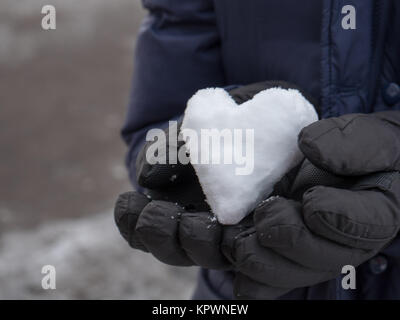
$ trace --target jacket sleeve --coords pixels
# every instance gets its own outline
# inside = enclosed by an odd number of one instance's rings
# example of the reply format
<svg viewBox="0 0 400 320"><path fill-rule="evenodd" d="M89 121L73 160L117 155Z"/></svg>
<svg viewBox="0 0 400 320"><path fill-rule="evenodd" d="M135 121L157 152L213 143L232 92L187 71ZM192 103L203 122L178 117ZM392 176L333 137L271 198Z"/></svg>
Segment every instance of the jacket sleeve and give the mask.
<svg viewBox="0 0 400 320"><path fill-rule="evenodd" d="M199 89L212 86L224 86L224 79L220 55L220 43L212 0L193 0L189 1L171 0L144 0L142 5L149 10L149 14L144 20L139 31L134 60L134 69L131 92L126 121L122 131L122 136L128 147L126 162L133 185L137 187L135 175L135 160L138 152L145 139L146 132L153 127L162 127L167 121L178 117L183 113L188 99Z"/></svg>

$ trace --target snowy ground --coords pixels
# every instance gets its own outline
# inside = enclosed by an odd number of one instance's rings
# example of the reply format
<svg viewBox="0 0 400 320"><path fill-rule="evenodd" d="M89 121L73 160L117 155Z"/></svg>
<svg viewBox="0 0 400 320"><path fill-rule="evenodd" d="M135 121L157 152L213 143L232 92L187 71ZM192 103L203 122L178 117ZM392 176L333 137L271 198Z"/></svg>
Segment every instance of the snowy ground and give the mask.
<svg viewBox="0 0 400 320"><path fill-rule="evenodd" d="M131 188L123 162L126 149L119 136L128 100L134 43L143 14L139 0L0 0L0 106L1 114L0 137L0 299L23 298L85 299L106 298L137 299L158 298L189 298L193 287L196 269L182 269L164 266L147 254L131 250L119 235L112 219L111 209L118 194ZM53 31L41 30L41 7L46 4L53 4L57 11L57 29ZM56 290L42 290L41 285L41 267L48 264L56 266Z"/></svg>
<svg viewBox="0 0 400 320"><path fill-rule="evenodd" d="M0 299L152 299L186 299L190 297L193 290L195 269L186 268L177 269L158 263L148 254L131 250L126 243L122 240L113 224L111 213L107 213L69 221L59 221L44 225L28 231L18 231L7 233L2 237L0 255ZM53 265L56 269L56 290L44 290L41 285L42 276L41 271L44 265Z"/></svg>

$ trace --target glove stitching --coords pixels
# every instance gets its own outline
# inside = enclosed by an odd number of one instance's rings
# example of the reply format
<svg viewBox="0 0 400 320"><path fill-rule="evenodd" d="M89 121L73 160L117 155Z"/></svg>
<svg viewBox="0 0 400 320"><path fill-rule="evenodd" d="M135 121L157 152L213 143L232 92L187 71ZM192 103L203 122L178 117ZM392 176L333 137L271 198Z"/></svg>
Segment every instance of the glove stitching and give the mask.
<svg viewBox="0 0 400 320"><path fill-rule="evenodd" d="M265 236L268 236L269 231L268 230L273 228L280 227L289 227L298 231L302 232L306 232L306 229L303 227L299 226L295 224L273 224L275 225L265 227L267 228L266 231L262 232L260 232L260 236L259 234L258 237L260 240L266 239ZM290 244L290 247L294 247L296 245ZM258 234L258 232L256 233ZM261 235L262 233L262 237ZM286 245L285 247L287 247ZM273 248L272 246L271 248Z"/></svg>
<svg viewBox="0 0 400 320"><path fill-rule="evenodd" d="M320 138L331 131L335 130L336 129L341 130L339 131L344 131L347 127L348 126L357 119L360 118L367 117L367 115L363 114L359 114L347 122L343 127L337 126L330 128L325 131L316 137L312 138L313 139L308 139L308 143L314 142L316 140Z"/></svg>
<svg viewBox="0 0 400 320"><path fill-rule="evenodd" d="M314 147L316 146L311 146L311 144L325 135L332 131L337 129L342 132L351 124L357 119L367 116L364 114L359 114L350 120L342 127L337 125L333 127L328 129L314 138L310 139L305 138L302 143L299 144L300 149L304 152L301 146L304 144L309 149L313 150L315 154L314 155L313 160L309 159L308 160L315 165L328 171L336 173L340 172L340 169L336 167L333 163L330 163L329 159L323 159L322 155L319 149Z"/></svg>
<svg viewBox="0 0 400 320"><path fill-rule="evenodd" d="M396 233L392 231L392 235L382 238L365 238L361 236L359 237L344 232L338 229L321 216L321 214L333 214L338 215L348 220L357 225L369 227L371 226L382 227L391 227L392 229L396 229L396 227L389 225L384 225L370 224L357 222L354 220L342 214L329 211L319 211L321 210L314 212L309 216L309 219L312 219L316 215L320 222L321 222L332 231L337 234L344 236L353 240L357 240L358 241L362 239L363 240L367 242L379 242L392 239L396 234Z"/></svg>
<svg viewBox="0 0 400 320"><path fill-rule="evenodd" d="M337 276L337 272L330 270L324 270L318 271L318 280L313 281L312 284L299 284L295 287L291 285L281 283L277 284L277 283L270 284L280 278L276 276L276 266L273 264L267 264L263 261L259 261L258 257L259 256L252 252L245 253L246 249L246 241L241 240L240 244L241 248L240 249L242 253L240 256L241 257L240 261L236 265L236 271L244 272L240 270L252 270L256 269L259 275L261 271L264 274L270 274L271 270L273 272L273 276L269 276L266 283L265 279L261 280L255 279L257 281L270 286L291 289L293 289L297 287L307 286L322 282ZM274 253L291 264L297 266L301 270L306 273L309 268L295 261L272 250Z"/></svg>

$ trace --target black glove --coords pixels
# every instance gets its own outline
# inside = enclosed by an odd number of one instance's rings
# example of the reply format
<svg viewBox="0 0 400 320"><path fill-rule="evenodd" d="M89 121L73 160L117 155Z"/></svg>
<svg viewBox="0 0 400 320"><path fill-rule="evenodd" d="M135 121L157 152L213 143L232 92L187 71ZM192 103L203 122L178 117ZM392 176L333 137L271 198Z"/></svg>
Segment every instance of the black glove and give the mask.
<svg viewBox="0 0 400 320"><path fill-rule="evenodd" d="M191 165L175 164L160 164L150 165L146 159L145 154L152 142L147 142L139 154L136 163L138 184L148 189L148 196L135 192L129 192L121 195L117 201L115 208L115 221L122 235L133 248L149 251L161 261L168 264L181 266L198 265L207 268L228 270L233 267L221 252L221 245L229 249L234 242L235 237L241 232L248 229L253 223L249 216L236 226L222 226L217 222L206 203L199 183ZM272 87L291 88L298 89L309 100L316 105L312 98L294 85L283 82L269 81L245 86L229 91L236 103L240 104L250 99L259 92ZM184 142L180 142L177 146L179 148ZM163 152L168 153L168 146Z"/></svg>
<svg viewBox="0 0 400 320"><path fill-rule="evenodd" d="M242 274L235 280L235 292L237 296L248 298L275 298L277 293L282 294L295 288L309 286L337 277L344 265L358 266L389 245L396 236L400 226L400 176L398 172L400 165L400 112L394 111L371 114L350 114L341 117L321 120L304 128L299 136L299 146L308 160L318 167L337 175L338 183L336 187L314 186L305 191L301 201L297 195L297 201L280 197L271 199L260 205L255 211L253 232L239 236L229 254L238 272ZM296 177L300 177L311 167L303 165Z"/></svg>
<svg viewBox="0 0 400 320"><path fill-rule="evenodd" d="M180 163L174 164L167 163L163 164L150 164L146 156L147 150L153 142L147 142L139 153L136 160L137 176L138 183L146 189L146 195L135 191L121 194L118 199L115 206L115 221L122 235L132 248L150 252L161 261L168 264L182 266L189 266L195 264L181 247L181 243L185 238L185 232L192 232L188 228L193 224L208 224L205 228L206 234L202 233L209 241L214 240L206 235L219 226L214 223L203 193L193 168L190 164L185 165ZM164 152L168 161L169 143L177 143L171 147L180 148L184 143L168 139L169 131L165 129L167 146L158 152ZM211 228L207 228L210 223L216 225ZM219 255L220 259L224 257ZM182 231L178 232L181 227Z"/></svg>

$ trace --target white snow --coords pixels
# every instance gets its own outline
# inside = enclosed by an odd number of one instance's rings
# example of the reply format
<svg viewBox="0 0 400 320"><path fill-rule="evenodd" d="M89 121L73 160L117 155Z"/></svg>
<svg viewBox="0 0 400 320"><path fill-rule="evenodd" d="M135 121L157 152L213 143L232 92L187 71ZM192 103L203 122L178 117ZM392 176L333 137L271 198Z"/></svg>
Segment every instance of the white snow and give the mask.
<svg viewBox="0 0 400 320"><path fill-rule="evenodd" d="M243 129L254 129L254 171L248 175L236 175L237 164L203 164L192 159L199 159L203 151L200 146L197 150L197 142L191 139L186 139L186 146L190 153L191 162L195 170L208 202L212 210L222 224L236 224L250 212L261 200L266 199L271 192L274 184L289 170L301 160L302 156L297 144L297 136L301 129L311 123L318 120L317 114L313 107L302 95L299 91L292 89L273 88L265 90L257 94L250 100L238 106L226 91L220 88L210 88L200 90L188 101L181 130L189 129L194 130L200 135L201 129ZM221 144L220 150L215 150L223 154L225 145ZM242 150L246 150L246 141L242 141Z"/></svg>
<svg viewBox="0 0 400 320"><path fill-rule="evenodd" d="M3 232L0 239L0 299L186 299L190 298L195 286L196 268L181 268L169 266L159 262L149 254L130 248L120 235L113 220L113 215L111 211L79 219L58 221L46 224L31 230L22 230ZM44 265L53 265L56 269L56 290L44 290L41 285L42 276L41 271Z"/></svg>

